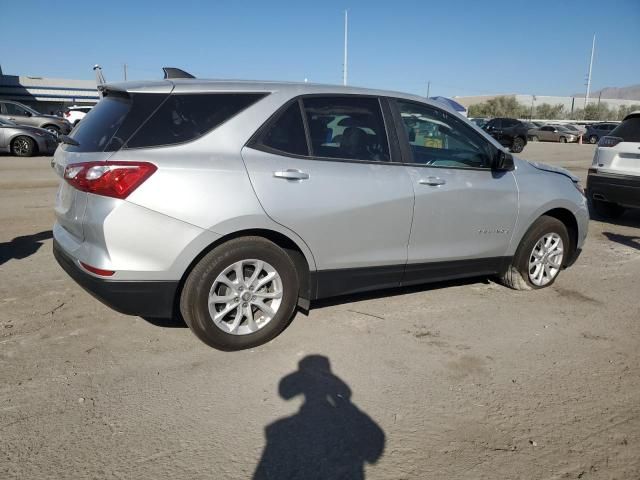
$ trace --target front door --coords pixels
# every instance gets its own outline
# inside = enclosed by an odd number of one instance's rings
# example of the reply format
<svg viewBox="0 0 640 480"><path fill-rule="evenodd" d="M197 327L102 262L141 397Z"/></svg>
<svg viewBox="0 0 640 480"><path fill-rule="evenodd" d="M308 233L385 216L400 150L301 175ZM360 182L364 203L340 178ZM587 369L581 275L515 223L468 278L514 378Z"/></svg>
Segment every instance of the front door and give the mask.
<svg viewBox="0 0 640 480"><path fill-rule="evenodd" d="M37 122L32 119L32 114L28 111L19 105L10 102L6 102L4 105L4 110L3 115L9 120L15 123L20 125L24 125L37 126Z"/></svg>
<svg viewBox="0 0 640 480"><path fill-rule="evenodd" d="M410 156L406 170L410 174L415 190L414 218L410 238L405 283L411 283L427 279L452 278L478 274L494 273L499 270L508 249L518 213L518 200L517 187L512 172L497 172L491 170L491 159L498 152L494 146L453 114L428 105L401 100L396 100L396 119L403 124L399 130L409 133L403 138L405 149L404 156Z"/></svg>
<svg viewBox="0 0 640 480"><path fill-rule="evenodd" d="M376 286L381 287L398 285L407 259L407 247L413 211L413 189L409 175L401 165L392 162L380 101L377 97L351 96L311 96L295 100L282 110L241 153L255 191L267 214L275 221L295 232L312 250L319 272L319 296L363 290Z"/></svg>

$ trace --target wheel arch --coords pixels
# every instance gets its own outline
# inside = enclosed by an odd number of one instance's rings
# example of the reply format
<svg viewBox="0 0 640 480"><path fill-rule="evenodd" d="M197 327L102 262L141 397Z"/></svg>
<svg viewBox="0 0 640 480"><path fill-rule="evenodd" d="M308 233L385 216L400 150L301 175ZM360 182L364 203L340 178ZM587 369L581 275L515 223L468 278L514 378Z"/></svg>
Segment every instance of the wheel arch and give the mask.
<svg viewBox="0 0 640 480"><path fill-rule="evenodd" d="M298 304L303 308L308 310L310 300L314 298L312 272L315 268L315 263L311 266L303 248L295 241L288 236L281 232L266 228L254 228L234 231L221 236L201 250L199 254L190 262L179 281L174 304L178 307L184 284L189 274L202 258L215 248L231 240L239 238L252 236L265 238L283 249L292 260L299 275L300 289Z"/></svg>
<svg viewBox="0 0 640 480"><path fill-rule="evenodd" d="M547 216L555 218L564 224L568 231L570 242L570 251L568 255L565 255L565 267L568 263L573 258L577 248L578 242L579 230L577 218L575 216L569 209L558 207L543 212L541 216Z"/></svg>

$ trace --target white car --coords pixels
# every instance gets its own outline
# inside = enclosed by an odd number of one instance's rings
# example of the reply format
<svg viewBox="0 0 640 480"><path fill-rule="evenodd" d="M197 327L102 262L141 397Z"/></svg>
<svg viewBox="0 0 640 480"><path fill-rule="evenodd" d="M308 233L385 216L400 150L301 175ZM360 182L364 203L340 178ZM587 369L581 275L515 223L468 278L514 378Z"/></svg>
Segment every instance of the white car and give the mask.
<svg viewBox="0 0 640 480"><path fill-rule="evenodd" d="M592 165L588 172L587 187L588 197L596 213L605 218L619 218L627 208L640 208L640 111L635 111L625 117L621 124L599 140L595 153Z"/></svg>
<svg viewBox="0 0 640 480"><path fill-rule="evenodd" d="M73 126L77 125L92 108L91 106L71 106L65 111L64 115L66 120L68 120L71 124Z"/></svg>

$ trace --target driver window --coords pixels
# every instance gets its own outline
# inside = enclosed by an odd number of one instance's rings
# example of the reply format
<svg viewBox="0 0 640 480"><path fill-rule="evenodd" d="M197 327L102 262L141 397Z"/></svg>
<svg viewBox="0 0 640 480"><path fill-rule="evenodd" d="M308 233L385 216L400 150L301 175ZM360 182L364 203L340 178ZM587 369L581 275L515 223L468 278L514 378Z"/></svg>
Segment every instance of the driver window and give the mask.
<svg viewBox="0 0 640 480"><path fill-rule="evenodd" d="M482 137L478 135L470 128L466 127L462 121L454 118L449 113L429 106L398 100L397 103L413 156L413 163L425 165L455 168L490 168L490 147Z"/></svg>

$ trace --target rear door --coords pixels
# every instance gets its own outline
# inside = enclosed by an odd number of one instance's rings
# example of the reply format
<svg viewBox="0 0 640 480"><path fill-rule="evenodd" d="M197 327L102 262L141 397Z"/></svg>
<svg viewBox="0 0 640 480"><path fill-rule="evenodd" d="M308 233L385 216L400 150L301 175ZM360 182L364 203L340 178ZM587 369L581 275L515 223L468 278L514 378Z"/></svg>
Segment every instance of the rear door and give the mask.
<svg viewBox="0 0 640 480"><path fill-rule="evenodd" d="M491 170L491 160L498 151L493 145L454 115L436 107L406 100L396 99L394 103L399 132L406 132L401 140L405 168L411 177L415 191L414 215L410 238L405 282L409 283L468 275L490 273L499 268L508 248L518 213L518 194L513 172L496 172Z"/></svg>
<svg viewBox="0 0 640 480"><path fill-rule="evenodd" d="M398 286L407 258L407 245L411 224L414 196L410 178L402 166L392 161L393 156L379 98L355 95L341 96L322 95L301 97L289 103L264 126L242 152L254 189L267 214L274 220L292 230L304 240L312 251L319 270L328 277L336 273L336 289L339 274L350 275L351 281L334 292L319 292L320 296L357 290L372 286ZM333 288L325 282L327 290Z"/></svg>

